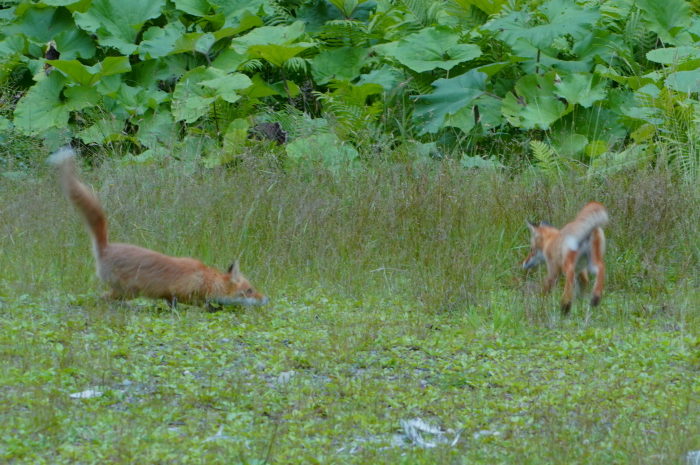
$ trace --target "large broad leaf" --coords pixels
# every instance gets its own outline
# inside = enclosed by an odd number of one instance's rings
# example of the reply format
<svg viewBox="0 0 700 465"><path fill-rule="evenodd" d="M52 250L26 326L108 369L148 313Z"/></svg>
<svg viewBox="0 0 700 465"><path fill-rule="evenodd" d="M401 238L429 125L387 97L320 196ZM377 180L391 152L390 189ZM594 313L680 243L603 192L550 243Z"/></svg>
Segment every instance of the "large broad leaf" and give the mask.
<svg viewBox="0 0 700 465"><path fill-rule="evenodd" d="M541 49L524 39L520 39L512 46L513 52L517 57L528 58L528 60L522 62L521 65L524 71L528 73L538 73L543 71L556 70L571 72L582 72L589 71L591 66L592 62L588 63L580 60L564 60L556 57L558 52L549 48Z"/></svg>
<svg viewBox="0 0 700 465"><path fill-rule="evenodd" d="M59 73L51 73L48 77L36 83L17 104L14 113L14 124L17 129L24 134L35 135L53 127L63 127L67 125L71 110L65 106L61 99L61 93L66 79Z"/></svg>
<svg viewBox="0 0 700 465"><path fill-rule="evenodd" d="M71 5L83 0L42 0L42 2L41 3L52 6L66 6Z"/></svg>
<svg viewBox="0 0 700 465"><path fill-rule="evenodd" d="M624 115L633 120L643 121L652 125L659 125L664 123L666 116L661 108L659 108L659 100L664 101L661 97L662 91L656 84L651 84L638 88L633 95L633 99L625 102L620 106L619 111Z"/></svg>
<svg viewBox="0 0 700 465"><path fill-rule="evenodd" d="M77 58L89 59L93 57L96 50L92 39L82 30L75 28L70 28L53 37L56 44L56 49L60 51L61 58L65 60Z"/></svg>
<svg viewBox="0 0 700 465"><path fill-rule="evenodd" d="M550 47L555 39L564 35L568 35L577 40L589 34L592 27L601 15L596 8L584 8L569 0L550 0L538 8L538 12L544 14L547 21L539 24L535 23L536 15L526 11L516 11L488 23L482 28L495 32L500 39L513 46L522 38L538 48Z"/></svg>
<svg viewBox="0 0 700 465"><path fill-rule="evenodd" d="M334 79L339 80L353 80L358 76L369 51L369 49L348 47L343 47L324 51L320 53L312 60L311 65L312 76L317 84L325 84Z"/></svg>
<svg viewBox="0 0 700 465"><path fill-rule="evenodd" d="M407 67L417 72L423 72L438 68L449 70L458 64L481 56L481 49L475 44L459 44L459 35L446 28L439 28L431 27L406 37L396 42L378 45L374 47L376 51L387 56L394 58Z"/></svg>
<svg viewBox="0 0 700 465"><path fill-rule="evenodd" d="M537 75L526 75L517 82L514 91L509 93L503 100L502 107L503 114L511 125L525 129L548 129L550 125L561 117L565 112L565 105L555 96L555 73L549 73L543 76Z"/></svg>
<svg viewBox="0 0 700 465"><path fill-rule="evenodd" d="M697 69L689 71L680 71L672 73L667 77L664 83L668 88L685 93L696 93L700 92L700 69Z"/></svg>
<svg viewBox="0 0 700 465"><path fill-rule="evenodd" d="M96 122L91 126L80 131L76 134L85 144L100 144L113 141L121 138L124 125L124 121L114 118L106 118Z"/></svg>
<svg viewBox="0 0 700 465"><path fill-rule="evenodd" d="M399 91L399 85L406 77L403 72L386 65L378 69L375 69L366 74L362 74L357 82L357 85L370 84L377 84L381 86L387 94L393 91Z"/></svg>
<svg viewBox="0 0 700 465"><path fill-rule="evenodd" d="M230 102L234 102L240 97L237 91L249 87L252 83L248 77L239 73L228 74L220 69L212 68L198 67L183 75L177 84L173 93L172 112L176 120L184 120L188 122L193 122L208 112L210 106L218 97Z"/></svg>
<svg viewBox="0 0 700 465"><path fill-rule="evenodd" d="M177 140L177 127L170 112L166 111L162 111L156 112L150 111L135 121L138 126L138 130L136 136L140 143L149 148L155 148L161 145L168 145Z"/></svg>
<svg viewBox="0 0 700 465"><path fill-rule="evenodd" d="M250 16L261 16L272 15L278 13L274 9L271 2L267 0L207 0L214 8L217 14L224 17L224 22L222 29L231 27L235 28L240 26L241 21Z"/></svg>
<svg viewBox="0 0 700 465"><path fill-rule="evenodd" d="M161 15L165 6L165 0L151 0L147 1L137 0L94 0L88 10L83 13L74 13L75 21L82 29L98 35L98 41L102 46L113 47L125 55L131 55L137 48L134 42L143 24L150 19L155 18Z"/></svg>
<svg viewBox="0 0 700 465"><path fill-rule="evenodd" d="M259 27L242 36L232 40L231 46L237 53L242 54L247 52L251 46L266 45L285 45L293 43L304 34L304 22L297 21L288 26L269 26Z"/></svg>
<svg viewBox="0 0 700 465"><path fill-rule="evenodd" d="M475 100L485 92L486 74L471 69L468 73L449 79L440 79L434 82L435 91L431 94L419 96L416 100L416 107L414 113L414 118L421 126L421 133L434 133L444 127L445 118L450 115L454 115L464 108L471 106ZM462 117L455 125L466 129L468 125Z"/></svg>
<svg viewBox="0 0 700 465"><path fill-rule="evenodd" d="M18 16L15 22L3 28L3 35L8 36L16 34L23 34L30 39L38 43L44 44L57 36L67 30L74 29L73 19L68 11L64 9L44 8L37 8L27 5Z"/></svg>
<svg viewBox="0 0 700 465"><path fill-rule="evenodd" d="M185 35L186 31L185 26L177 20L162 27L150 27L144 32L141 43L139 45L139 52L141 60L162 57L166 56L175 50L177 42Z"/></svg>
<svg viewBox="0 0 700 465"><path fill-rule="evenodd" d="M589 73L575 73L577 74L565 75L563 78L555 79L556 94L560 97L564 98L570 105L579 104L584 107L591 107L594 102L602 100L606 97L606 83L602 80L600 76Z"/></svg>
<svg viewBox="0 0 700 465"><path fill-rule="evenodd" d="M700 47L694 46L682 46L680 47L675 47L661 48L649 51L646 55L647 59L656 63L668 65L678 65L687 61L700 59Z"/></svg>
<svg viewBox="0 0 700 465"><path fill-rule="evenodd" d="M174 0L177 9L189 14L196 16L205 16L209 14L211 7L207 0Z"/></svg>
<svg viewBox="0 0 700 465"><path fill-rule="evenodd" d="M656 33L663 42L670 43L675 43L674 38L680 30L689 25L691 20L689 3L684 0L637 0L636 5L642 10L642 17L650 30Z"/></svg>
<svg viewBox="0 0 700 465"><path fill-rule="evenodd" d="M316 44L305 42L297 42L297 43L285 45L256 45L252 46L248 49L248 53L251 58L261 58L269 62L275 66L280 67L287 61L302 52L314 46Z"/></svg>
<svg viewBox="0 0 700 465"><path fill-rule="evenodd" d="M469 7L474 6L488 15L494 14L498 12L502 9L503 5L508 2L505 0L451 0L456 4L460 6L462 10L467 11Z"/></svg>
<svg viewBox="0 0 700 465"><path fill-rule="evenodd" d="M62 72L74 82L80 85L89 86L96 84L102 77L129 72L131 68L128 57L123 56L121 57L107 57L101 62L90 67L84 65L77 60L47 60L47 62Z"/></svg>

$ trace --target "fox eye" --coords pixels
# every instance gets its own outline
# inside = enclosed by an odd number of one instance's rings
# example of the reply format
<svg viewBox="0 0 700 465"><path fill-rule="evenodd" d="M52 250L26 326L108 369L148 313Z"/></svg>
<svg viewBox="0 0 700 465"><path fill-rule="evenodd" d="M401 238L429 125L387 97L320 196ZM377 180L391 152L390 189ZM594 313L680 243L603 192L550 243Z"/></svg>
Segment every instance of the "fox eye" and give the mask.
<svg viewBox="0 0 700 465"><path fill-rule="evenodd" d="M252 295L253 291L252 288L248 288L245 292L246 295Z"/></svg>

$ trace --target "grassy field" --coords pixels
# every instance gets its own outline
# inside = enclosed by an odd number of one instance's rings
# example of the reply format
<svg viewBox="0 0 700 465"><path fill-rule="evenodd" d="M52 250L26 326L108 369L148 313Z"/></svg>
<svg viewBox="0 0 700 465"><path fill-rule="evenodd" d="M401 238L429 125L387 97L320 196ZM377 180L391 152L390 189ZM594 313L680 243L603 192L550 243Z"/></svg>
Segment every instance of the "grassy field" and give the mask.
<svg viewBox="0 0 700 465"><path fill-rule="evenodd" d="M665 172L624 173L605 179L543 179L527 174L467 172L445 163L432 169L392 165L340 176L305 172L285 173L271 165L249 161L233 172L121 166L108 162L84 175L99 193L111 221L111 237L177 255L190 255L222 268L238 257L245 275L273 300L269 307L208 313L199 308L182 306L173 312L163 304L137 300L124 304L103 302L85 230L49 175L40 171L20 179L0 179L0 394L0 461L11 463L359 463L683 464L688 451L700 450L700 189L677 182ZM549 298L538 295L541 272L524 275L518 267L528 250L524 219L545 219L558 226L572 218L586 200L603 201L611 213L606 260L610 272L601 307L589 310L586 299L579 299L566 319L556 310L562 283ZM416 419L434 427L436 432L410 435Z"/></svg>

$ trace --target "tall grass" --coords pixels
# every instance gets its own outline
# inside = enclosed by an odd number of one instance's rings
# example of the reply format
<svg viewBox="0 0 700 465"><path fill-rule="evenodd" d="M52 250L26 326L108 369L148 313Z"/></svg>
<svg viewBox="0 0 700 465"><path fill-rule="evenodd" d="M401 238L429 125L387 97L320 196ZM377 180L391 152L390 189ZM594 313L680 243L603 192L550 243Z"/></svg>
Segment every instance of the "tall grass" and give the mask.
<svg viewBox="0 0 700 465"><path fill-rule="evenodd" d="M250 280L273 299L271 305L258 311L225 311L211 314L185 307L175 311L107 304L95 298L101 292L84 227L48 172L0 182L0 351L8 367L0 377L5 425L0 456L19 463L163 463L650 463L677 463L688 451L697 450L698 406L693 374L697 372L699 231L700 197L696 186L678 182L661 170L598 179L561 179L555 182L525 174L467 171L445 163L431 167L379 164L357 173L287 172L251 160L232 170L186 172L182 165L167 167L120 166L111 161L84 171L83 177L96 188L109 216L112 240L132 242L171 254L195 256L222 269L238 257ZM609 206L608 283L601 307L590 312L581 298L569 318L560 318L556 303L561 287L548 299L538 297L541 274L525 276L519 266L529 243L524 219L545 219L559 226L572 218L584 203L594 198ZM462 434L459 444L428 449L391 446L402 420L420 418ZM70 399L69 394L96 388L105 394L95 399Z"/></svg>
<svg viewBox="0 0 700 465"><path fill-rule="evenodd" d="M664 170L625 173L602 179L568 179L553 181L499 172L467 171L446 163L427 168L381 163L361 172L333 175L322 172L286 172L250 161L235 169L185 172L179 167L116 166L108 162L82 175L95 187L108 214L112 240L134 243L174 255L194 256L222 269L237 257L254 284L273 296L282 293L301 295L314 288L351 295L402 295L437 311L487 304L493 291L512 290L532 296L540 277L524 276L519 267L529 241L524 219L545 220L559 226L570 220L586 201L598 200L609 208L611 219L607 232L608 293L644 293L657 300L696 284L700 259L700 194L697 186L678 183ZM98 289L88 238L77 215L60 194L49 172L19 181L1 181L0 236L2 280L12 292L34 293L46 291L88 293Z"/></svg>

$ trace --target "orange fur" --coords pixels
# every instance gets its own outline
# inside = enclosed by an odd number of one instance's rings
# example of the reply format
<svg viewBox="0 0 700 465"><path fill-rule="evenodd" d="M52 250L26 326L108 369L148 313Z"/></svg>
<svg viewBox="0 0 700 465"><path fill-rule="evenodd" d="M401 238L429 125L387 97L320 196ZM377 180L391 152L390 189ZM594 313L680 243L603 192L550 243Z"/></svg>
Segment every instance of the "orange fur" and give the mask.
<svg viewBox="0 0 700 465"><path fill-rule="evenodd" d="M523 263L523 269L529 269L544 261L547 266L548 273L543 288L544 294L549 292L561 273L565 274L565 287L560 306L564 312L569 312L574 294L578 268L587 260L587 269L583 269L578 272L579 279L584 285L588 283L588 272L596 275L591 303L595 307L600 301L604 285L605 269L603 258L605 247L605 237L602 227L608 223L608 212L602 204L590 201L579 213L574 220L566 225L560 230L544 223L537 224L527 223L532 234L531 241L531 252Z"/></svg>
<svg viewBox="0 0 700 465"><path fill-rule="evenodd" d="M107 297L118 299L127 299L139 296L167 300L172 306L179 302L193 305L212 304L265 305L269 299L254 289L239 270L237 262L225 273L212 268L193 258L171 257L152 250L129 244L109 242L107 221L97 195L78 179L73 149L65 148L53 154L48 160L57 167L63 192L79 210L87 225L92 241L98 277L110 286L111 290Z"/></svg>

